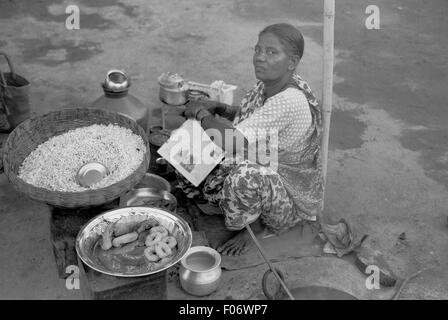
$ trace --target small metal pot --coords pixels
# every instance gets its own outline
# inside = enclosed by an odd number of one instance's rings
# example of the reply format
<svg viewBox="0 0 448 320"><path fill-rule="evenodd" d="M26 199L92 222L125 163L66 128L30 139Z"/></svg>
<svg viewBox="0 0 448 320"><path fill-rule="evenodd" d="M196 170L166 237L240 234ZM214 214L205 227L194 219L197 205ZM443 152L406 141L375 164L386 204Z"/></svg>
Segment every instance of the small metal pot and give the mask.
<svg viewBox="0 0 448 320"><path fill-rule="evenodd" d="M184 105L188 100L188 95L187 93L188 89L188 85L180 75L168 72L161 75L158 80L160 85L159 90L159 99L163 102L167 104L176 106L180 105Z"/></svg>
<svg viewBox="0 0 448 320"><path fill-rule="evenodd" d="M209 247L203 246L197 246L189 249L185 256L181 261L181 265L179 271L180 282L183 289L190 294L196 296L203 296L208 295L217 290L220 284L222 272L221 267L221 256L217 251Z"/></svg>
<svg viewBox="0 0 448 320"><path fill-rule="evenodd" d="M178 88L169 88L161 86L160 85L159 93L159 97L161 101L169 105L177 106L186 104L187 100L187 92L182 90Z"/></svg>

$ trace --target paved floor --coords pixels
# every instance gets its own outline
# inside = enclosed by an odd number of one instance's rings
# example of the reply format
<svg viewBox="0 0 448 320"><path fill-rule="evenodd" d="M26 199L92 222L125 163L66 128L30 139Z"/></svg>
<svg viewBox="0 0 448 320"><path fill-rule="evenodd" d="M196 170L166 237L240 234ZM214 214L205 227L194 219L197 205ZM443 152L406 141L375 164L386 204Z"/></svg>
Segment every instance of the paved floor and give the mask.
<svg viewBox="0 0 448 320"><path fill-rule="evenodd" d="M442 0L423 2L416 0L376 0L380 10L380 30L367 30L364 25L366 1L342 0L337 2L335 30L336 64L335 68L334 109L332 116L325 217L335 220L343 217L371 236L372 244L383 251L394 272L403 278L422 268L429 268L403 290L402 298L448 299L447 221L448 193L448 111L445 97L448 74L447 42L448 22L448 4ZM158 124L160 120L157 77L165 71L176 71L193 80L206 83L219 79L239 86L234 100L239 100L255 81L251 63L251 52L259 31L269 23L283 21L294 23L302 29L306 40L305 54L300 71L319 95L322 85L321 59L322 55L322 1L262 0L236 0L228 1L184 0L163 1L127 0L43 0L37 1L12 0L0 2L0 50L8 53L16 64L16 72L32 81L33 111L39 114L69 106L86 106L102 94L100 84L109 68L124 68L132 77L131 92L148 104L152 111L152 123ZM50 247L48 229L48 211L44 205L32 201L11 189L5 177L0 175L0 298L17 299L76 299L81 297L77 290L66 290L65 281L58 279ZM78 4L81 12L81 29L70 31L65 28L65 8L71 4ZM397 239L404 231L406 235L405 241Z"/></svg>

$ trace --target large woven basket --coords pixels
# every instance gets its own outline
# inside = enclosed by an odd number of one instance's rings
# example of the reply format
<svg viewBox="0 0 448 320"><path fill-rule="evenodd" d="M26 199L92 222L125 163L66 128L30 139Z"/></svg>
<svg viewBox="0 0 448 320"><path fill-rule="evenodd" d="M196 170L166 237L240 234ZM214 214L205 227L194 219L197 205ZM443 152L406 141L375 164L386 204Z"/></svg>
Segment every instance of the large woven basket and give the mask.
<svg viewBox="0 0 448 320"><path fill-rule="evenodd" d="M149 166L150 150L146 133L135 121L123 115L98 109L82 108L78 109L66 109L49 113L28 119L15 128L8 138L4 147L4 171L10 181L17 190L36 200L55 206L69 208L95 206L110 202L131 189L139 182L147 171ZM130 129L144 140L147 150L143 161L137 170L123 180L104 188L79 192L58 192L34 186L25 182L18 177L19 168L26 157L41 144L50 138L64 133L72 129L93 125L94 124L116 124L122 127Z"/></svg>

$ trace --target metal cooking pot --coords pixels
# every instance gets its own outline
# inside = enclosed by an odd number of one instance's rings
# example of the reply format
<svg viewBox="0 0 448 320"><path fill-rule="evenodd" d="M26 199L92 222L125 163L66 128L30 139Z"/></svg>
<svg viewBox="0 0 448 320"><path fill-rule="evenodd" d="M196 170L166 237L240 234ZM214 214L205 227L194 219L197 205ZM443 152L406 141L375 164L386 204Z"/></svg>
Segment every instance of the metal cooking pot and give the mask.
<svg viewBox="0 0 448 320"><path fill-rule="evenodd" d="M167 104L172 105L184 105L188 100L188 93L187 95L188 87L188 83L178 74L169 73L164 73L158 78L159 86L160 84L159 93L159 99Z"/></svg>

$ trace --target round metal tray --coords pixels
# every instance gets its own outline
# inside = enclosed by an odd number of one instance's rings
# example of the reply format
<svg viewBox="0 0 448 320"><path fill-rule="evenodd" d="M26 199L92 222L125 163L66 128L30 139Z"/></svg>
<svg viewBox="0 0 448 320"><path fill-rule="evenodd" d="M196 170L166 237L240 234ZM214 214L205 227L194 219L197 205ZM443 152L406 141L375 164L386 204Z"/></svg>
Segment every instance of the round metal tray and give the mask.
<svg viewBox="0 0 448 320"><path fill-rule="evenodd" d="M158 208L142 207L127 207L108 211L93 218L82 228L78 234L76 241L76 251L79 257L86 265L95 270L102 273L114 276L123 277L137 277L151 275L167 269L179 262L186 254L192 243L192 232L187 222L177 215ZM123 216L127 216L137 214L145 215L149 218L154 218L163 226L175 237L178 243L178 249L176 254L170 262L158 269L146 272L138 273L115 272L105 267L95 255L94 250L95 246L100 239L107 225L118 220Z"/></svg>

